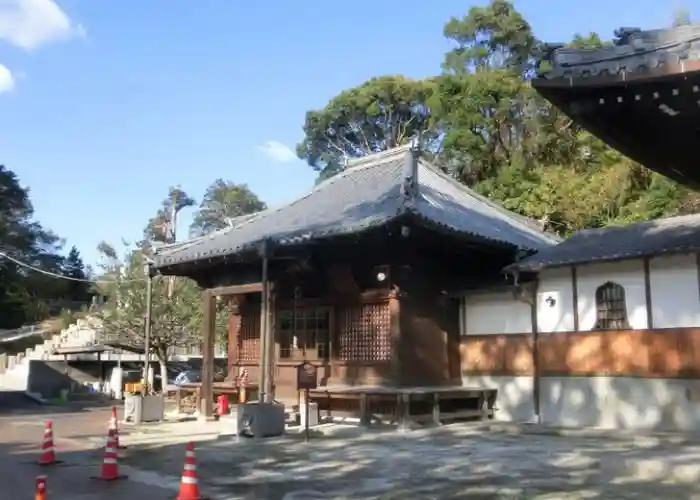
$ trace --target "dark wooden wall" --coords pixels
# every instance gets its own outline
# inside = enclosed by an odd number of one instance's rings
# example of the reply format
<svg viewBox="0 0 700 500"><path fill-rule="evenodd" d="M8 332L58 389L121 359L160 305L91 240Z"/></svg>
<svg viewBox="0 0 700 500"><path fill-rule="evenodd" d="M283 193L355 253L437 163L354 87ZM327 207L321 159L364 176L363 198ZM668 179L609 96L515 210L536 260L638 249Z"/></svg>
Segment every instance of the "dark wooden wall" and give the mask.
<svg viewBox="0 0 700 500"><path fill-rule="evenodd" d="M470 285L501 279L500 269L512 259L512 251L487 249L424 230L414 230L408 238L398 232L376 232L361 238L347 239L330 245L318 245L292 258L276 260L271 266L271 278L274 282L275 304L273 327L275 338L275 372L276 398L295 398L295 366L305 359L319 366L319 381L325 385L401 385L405 386L461 384L458 301L450 298L450 292ZM233 377L245 366L252 381L259 380L260 294L237 298L229 322L229 372ZM317 345L306 349L294 349L284 333L292 309L297 316L300 311L326 311L328 327L326 346ZM376 278L379 272L387 276L382 282Z"/></svg>

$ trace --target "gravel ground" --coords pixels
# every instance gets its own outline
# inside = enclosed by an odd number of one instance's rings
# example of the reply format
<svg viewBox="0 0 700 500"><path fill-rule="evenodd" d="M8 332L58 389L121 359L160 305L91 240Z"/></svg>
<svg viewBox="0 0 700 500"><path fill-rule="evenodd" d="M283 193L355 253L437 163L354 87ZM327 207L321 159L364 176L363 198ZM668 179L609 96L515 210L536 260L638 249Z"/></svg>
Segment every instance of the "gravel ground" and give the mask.
<svg viewBox="0 0 700 500"><path fill-rule="evenodd" d="M122 442L129 447L122 451L121 469L130 479L109 484L89 479L98 472L110 408L38 408L19 401L16 409L4 407L0 419L0 500L31 498L36 474L49 474L49 500L114 500L161 499L174 498L184 462L184 443L196 440L201 484L211 500L423 499L527 499L550 500L589 499L700 499L700 441L673 436L596 435L591 436L491 431L475 425L462 424L404 432L392 430L363 431L353 426L322 426L307 444L296 432L279 439L255 440L233 437L229 421L214 423L183 422L122 428ZM34 465L45 420L53 419L58 453L63 465L46 470Z"/></svg>
<svg viewBox="0 0 700 500"><path fill-rule="evenodd" d="M579 437L491 432L466 424L446 426L438 429L403 432L393 431L363 431L335 426L306 443L296 434L277 439L257 441L222 435L204 424L182 423L142 429L129 437L131 444L124 461L133 467L150 470L175 482L182 471L185 441L197 440L200 479L209 494L217 498L262 500L371 499L523 499L556 500L581 499L700 499L700 444L674 444L672 439L613 439L609 436Z"/></svg>

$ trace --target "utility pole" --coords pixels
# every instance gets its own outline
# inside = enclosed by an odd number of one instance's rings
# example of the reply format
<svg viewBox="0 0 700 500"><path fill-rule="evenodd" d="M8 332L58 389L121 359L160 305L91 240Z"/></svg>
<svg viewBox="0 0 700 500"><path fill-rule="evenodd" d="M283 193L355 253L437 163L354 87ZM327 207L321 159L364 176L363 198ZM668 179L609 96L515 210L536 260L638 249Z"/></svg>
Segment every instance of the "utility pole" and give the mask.
<svg viewBox="0 0 700 500"><path fill-rule="evenodd" d="M176 227L178 210L177 199L177 195L174 190L171 194L171 211L168 225L167 226L167 243L176 243ZM168 300L172 298L174 286L174 276L169 276L167 287L167 294Z"/></svg>
<svg viewBox="0 0 700 500"><path fill-rule="evenodd" d="M144 367L144 392L150 393L149 380L150 356L150 342L152 318L152 288L151 263L147 260L144 265L144 269L146 276L147 283L146 292L146 308L144 332L144 354L145 358Z"/></svg>

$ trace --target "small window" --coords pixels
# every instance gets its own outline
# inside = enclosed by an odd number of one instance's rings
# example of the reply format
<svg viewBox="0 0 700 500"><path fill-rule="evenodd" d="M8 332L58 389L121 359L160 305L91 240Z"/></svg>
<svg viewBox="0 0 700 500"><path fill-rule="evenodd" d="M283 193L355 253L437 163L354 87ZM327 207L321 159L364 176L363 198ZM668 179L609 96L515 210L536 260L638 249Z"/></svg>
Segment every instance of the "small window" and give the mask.
<svg viewBox="0 0 700 500"><path fill-rule="evenodd" d="M626 308L625 291L623 286L611 282L607 282L596 289L596 305L597 319L595 329L628 329L629 327Z"/></svg>
<svg viewBox="0 0 700 500"><path fill-rule="evenodd" d="M299 357L305 359L309 358L313 359L317 358L326 359L329 355L329 345L330 329L329 312L327 308L313 308L305 307L294 311L288 310L279 311L277 332L280 349L280 358L295 358Z"/></svg>

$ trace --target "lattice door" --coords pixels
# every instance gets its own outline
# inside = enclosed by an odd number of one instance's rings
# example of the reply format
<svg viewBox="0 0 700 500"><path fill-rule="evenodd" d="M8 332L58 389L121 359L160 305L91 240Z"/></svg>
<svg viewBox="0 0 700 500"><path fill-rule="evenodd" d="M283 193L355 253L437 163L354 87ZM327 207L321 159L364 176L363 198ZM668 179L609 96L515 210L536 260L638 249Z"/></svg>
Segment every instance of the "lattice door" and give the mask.
<svg viewBox="0 0 700 500"><path fill-rule="evenodd" d="M340 310L338 326L339 359L346 361L387 361L391 359L390 314L389 302L381 303L367 304L345 308Z"/></svg>

